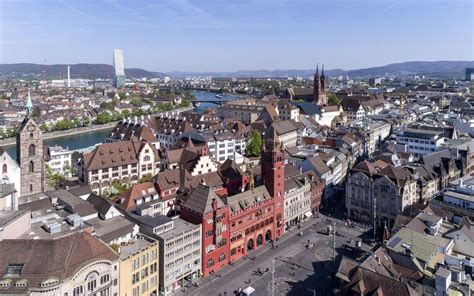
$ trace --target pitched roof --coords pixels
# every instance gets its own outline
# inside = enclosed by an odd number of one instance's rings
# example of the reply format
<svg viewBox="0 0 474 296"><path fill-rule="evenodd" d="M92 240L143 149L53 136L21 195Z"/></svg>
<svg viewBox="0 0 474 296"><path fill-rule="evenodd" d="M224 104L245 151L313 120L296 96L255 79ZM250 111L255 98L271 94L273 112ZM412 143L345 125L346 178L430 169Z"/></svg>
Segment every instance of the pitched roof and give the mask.
<svg viewBox="0 0 474 296"><path fill-rule="evenodd" d="M112 206L106 199L99 196L95 194L90 194L87 199L87 202L91 203L99 214L102 216L104 216L109 210Z"/></svg>
<svg viewBox="0 0 474 296"><path fill-rule="evenodd" d="M272 198L268 192L266 186L260 186L252 190L248 190L238 194L227 197L225 200L229 207L232 213L236 213L245 210L262 202L264 202Z"/></svg>
<svg viewBox="0 0 474 296"><path fill-rule="evenodd" d="M216 195L211 187L203 184L199 184L190 194L182 206L197 212L202 215L212 211L212 204L214 200L217 202L217 207L221 208L225 206L222 200Z"/></svg>
<svg viewBox="0 0 474 296"><path fill-rule="evenodd" d="M234 160L228 159L220 166L219 171L222 176L232 179L241 178L244 174L239 165L236 164Z"/></svg>
<svg viewBox="0 0 474 296"><path fill-rule="evenodd" d="M308 158L307 159L311 164L313 168L319 176L320 176L330 171L331 170L321 158L319 155L315 155L315 156Z"/></svg>
<svg viewBox="0 0 474 296"><path fill-rule="evenodd" d="M288 133L293 132L298 130L298 127L297 123L293 120L287 120L283 121L278 121L272 124L274 128L278 135L283 135Z"/></svg>
<svg viewBox="0 0 474 296"><path fill-rule="evenodd" d="M335 294L338 295L379 295L392 295L403 296L418 295L415 291L405 284L389 277L385 276L362 267L357 267L350 277L350 282L342 285Z"/></svg>
<svg viewBox="0 0 474 296"><path fill-rule="evenodd" d="M109 143L102 144L98 146L91 152L84 154L84 159L86 170L96 170L106 168L138 163L139 152L145 144L145 142L141 142L134 137L128 141ZM155 157L158 158L157 150L150 144L150 148L155 152Z"/></svg>
<svg viewBox="0 0 474 296"><path fill-rule="evenodd" d="M135 210L137 205L136 200L142 199L146 196L151 196L159 194L156 190L154 183L150 182L145 182L143 183L135 184L115 199L115 204L122 209L127 212Z"/></svg>
<svg viewBox="0 0 474 296"><path fill-rule="evenodd" d="M365 160L356 165L353 169L354 171L358 171L363 172L369 175L369 176L373 176L376 172L377 171L373 165L369 161Z"/></svg>

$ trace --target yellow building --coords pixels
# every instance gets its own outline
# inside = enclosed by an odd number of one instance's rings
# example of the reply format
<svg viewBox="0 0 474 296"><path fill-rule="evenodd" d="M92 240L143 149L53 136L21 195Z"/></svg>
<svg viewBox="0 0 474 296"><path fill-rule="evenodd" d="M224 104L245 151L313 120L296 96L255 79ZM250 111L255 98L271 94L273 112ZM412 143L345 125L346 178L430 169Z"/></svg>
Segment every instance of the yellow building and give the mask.
<svg viewBox="0 0 474 296"><path fill-rule="evenodd" d="M143 236L125 243L122 243L118 249L120 256L120 280L119 278L120 292L120 296L145 296L158 295L159 282L159 278L158 274L159 270L159 247L157 242L147 237Z"/></svg>

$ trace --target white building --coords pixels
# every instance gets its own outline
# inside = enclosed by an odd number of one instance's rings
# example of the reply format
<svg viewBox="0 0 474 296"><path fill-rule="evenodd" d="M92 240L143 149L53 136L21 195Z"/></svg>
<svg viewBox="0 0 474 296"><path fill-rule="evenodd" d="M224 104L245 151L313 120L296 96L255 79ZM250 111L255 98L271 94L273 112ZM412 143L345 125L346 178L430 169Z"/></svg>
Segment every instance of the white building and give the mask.
<svg viewBox="0 0 474 296"><path fill-rule="evenodd" d="M118 256L113 250L96 238L85 232L78 232L53 239L12 239L0 241L0 254L9 254L0 263L0 285L2 289L2 294L17 295L47 296L68 295L118 295L119 289L118 281L119 277Z"/></svg>
<svg viewBox="0 0 474 296"><path fill-rule="evenodd" d="M296 176L298 177L289 178L285 180L285 194L284 198L285 202L284 207L284 219L286 228L288 229L291 227L296 225L307 218L311 216L311 186L309 180L304 176Z"/></svg>
<svg viewBox="0 0 474 296"><path fill-rule="evenodd" d="M404 128L396 132L396 140L398 144L406 145L409 153L413 153L415 157L420 157L424 155L429 154L435 151L443 144L445 139L442 131L438 131L426 129Z"/></svg>
<svg viewBox="0 0 474 296"><path fill-rule="evenodd" d="M21 196L21 179L20 168L17 162L0 146L0 166L1 178L0 183L8 184L13 183L15 187L17 196Z"/></svg>
<svg viewBox="0 0 474 296"><path fill-rule="evenodd" d="M213 158L217 161L221 163L225 162L228 159L232 159L232 160L240 158L240 156L245 154L246 148L247 142L246 144L247 139L244 137L236 137L233 133L226 131L220 132L206 132L202 134L202 135L207 143L210 152Z"/></svg>
<svg viewBox="0 0 474 296"><path fill-rule="evenodd" d="M54 171L61 175L69 177L71 176L71 169L72 167L71 158L73 151L64 148L60 146L56 145L57 146L47 147L47 155L45 163Z"/></svg>

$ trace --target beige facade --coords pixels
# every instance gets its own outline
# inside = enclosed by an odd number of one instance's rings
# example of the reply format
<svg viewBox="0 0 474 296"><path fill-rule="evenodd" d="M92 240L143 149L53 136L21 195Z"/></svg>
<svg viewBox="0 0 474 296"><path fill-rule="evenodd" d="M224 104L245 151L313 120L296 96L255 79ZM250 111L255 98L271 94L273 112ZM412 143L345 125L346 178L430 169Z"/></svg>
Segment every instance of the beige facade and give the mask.
<svg viewBox="0 0 474 296"><path fill-rule="evenodd" d="M139 238L122 244L119 248L120 256L120 266L119 289L121 296L143 296L158 295L159 279L159 246L157 242L147 238Z"/></svg>
<svg viewBox="0 0 474 296"><path fill-rule="evenodd" d="M348 211L349 218L358 221L369 224L374 224L374 217L377 226L383 226L385 221L390 228L394 223L396 216L404 210L407 206L411 205L417 201L416 184L415 180L400 180L396 181L386 176L380 175L370 176L362 172L356 172L349 175L346 185L346 207Z"/></svg>

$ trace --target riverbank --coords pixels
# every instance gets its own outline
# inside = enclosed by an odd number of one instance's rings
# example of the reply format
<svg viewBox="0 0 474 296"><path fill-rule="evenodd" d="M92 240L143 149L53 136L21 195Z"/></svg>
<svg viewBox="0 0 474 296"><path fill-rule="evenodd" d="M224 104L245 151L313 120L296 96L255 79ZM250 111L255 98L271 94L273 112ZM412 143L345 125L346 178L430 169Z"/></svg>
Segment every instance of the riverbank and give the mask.
<svg viewBox="0 0 474 296"><path fill-rule="evenodd" d="M99 125L92 125L84 127L80 127L66 130L59 131L47 132L43 133L43 139L45 140L80 134L89 133L111 129L120 121L114 121L105 124ZM4 139L0 139L0 146L12 146L16 144L16 138L14 137ZM182 112L187 111L193 109L193 107L187 107L183 108L179 108L167 112ZM156 115L163 112L159 112L152 115Z"/></svg>

